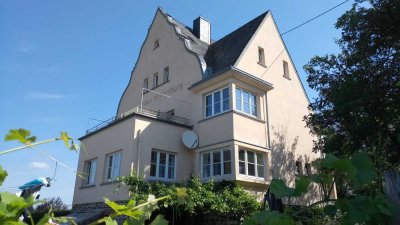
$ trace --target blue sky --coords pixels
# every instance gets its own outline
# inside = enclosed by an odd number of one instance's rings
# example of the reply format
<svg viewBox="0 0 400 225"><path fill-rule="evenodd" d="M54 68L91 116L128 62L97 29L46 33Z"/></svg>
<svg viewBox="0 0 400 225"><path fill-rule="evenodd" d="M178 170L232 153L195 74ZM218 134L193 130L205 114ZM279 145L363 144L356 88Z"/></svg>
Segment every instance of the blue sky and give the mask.
<svg viewBox="0 0 400 225"><path fill-rule="evenodd" d="M61 131L67 131L72 137L77 138L83 135L87 128L96 124L91 118L105 120L115 115L119 99L129 80L130 73L137 59L138 53L158 6L163 8L176 19L190 26L195 18L201 15L212 23L212 38L217 40L267 10L271 10L282 33L343 1L313 1L309 0L297 1L284 0L278 1L218 0L189 1L185 0L167 1L140 1L128 0L114 1L92 0L22 1L0 1L0 151L19 145L15 143L2 141L10 128L27 128L40 140L57 137ZM316 93L309 89L306 83L306 75L302 68L313 56L339 52L335 42L341 33L333 27L337 18L352 6L350 1L331 12L304 26L284 36L284 40L311 99L316 97ZM0 163L10 174L3 187L14 187L41 176L53 176L55 163L33 149L27 149L0 157ZM42 198L60 196L66 204L71 204L76 177L72 171L59 166L53 187L42 189ZM71 167L76 168L79 154L69 151L60 143L53 143L38 147Z"/></svg>

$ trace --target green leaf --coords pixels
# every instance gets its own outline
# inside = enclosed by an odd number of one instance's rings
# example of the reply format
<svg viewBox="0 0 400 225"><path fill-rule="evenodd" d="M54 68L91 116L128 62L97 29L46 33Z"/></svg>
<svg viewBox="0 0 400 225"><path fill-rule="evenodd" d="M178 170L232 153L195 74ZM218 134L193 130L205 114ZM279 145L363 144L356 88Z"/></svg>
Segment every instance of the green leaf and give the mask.
<svg viewBox="0 0 400 225"><path fill-rule="evenodd" d="M168 225L168 221L164 219L165 218L161 215L159 215L149 224L152 225Z"/></svg>
<svg viewBox="0 0 400 225"><path fill-rule="evenodd" d="M118 225L118 223L110 217L108 217L104 219L105 224L108 225Z"/></svg>
<svg viewBox="0 0 400 225"><path fill-rule="evenodd" d="M295 184L295 188L293 193L294 194L292 195L297 197L308 191L308 187L310 183L310 179L308 177L304 176L300 176L296 179Z"/></svg>
<svg viewBox="0 0 400 225"><path fill-rule="evenodd" d="M293 196L294 190L293 188L290 188L286 186L282 180L278 179L272 179L270 186L270 189L273 194L275 194L276 198L280 198L288 196Z"/></svg>
<svg viewBox="0 0 400 225"><path fill-rule="evenodd" d="M0 200L1 198L0 205L0 218L11 218L18 219L25 209L35 204L36 203L31 196L27 199L22 198L10 193L5 192L1 192L3 193L0 193Z"/></svg>
<svg viewBox="0 0 400 225"><path fill-rule="evenodd" d="M363 184L373 180L375 178L376 174L375 168L373 163L366 153L360 152L356 152L358 153L354 153L351 159L351 161L354 166L357 170L357 177L360 183Z"/></svg>
<svg viewBox="0 0 400 225"><path fill-rule="evenodd" d="M188 193L187 195L187 189L185 188L176 188L176 193L178 204L182 204L181 205L185 203Z"/></svg>
<svg viewBox="0 0 400 225"><path fill-rule="evenodd" d="M53 214L51 211L47 213L43 215L43 216L36 225L45 225L49 224L49 218L50 220L53 216Z"/></svg>
<svg viewBox="0 0 400 225"><path fill-rule="evenodd" d="M10 129L8 135L7 133L4 140L7 141L17 141L25 145L28 145L36 141L36 137L34 136L30 136L31 134L29 130L24 129L20 128L21 129Z"/></svg>
<svg viewBox="0 0 400 225"><path fill-rule="evenodd" d="M276 212L261 211L248 218L244 221L243 225L294 225L296 224L294 220L293 220L288 216L284 214L280 214Z"/></svg>
<svg viewBox="0 0 400 225"><path fill-rule="evenodd" d="M348 159L340 159L335 156L331 154L326 154L326 157L322 160L321 165L323 167L330 169L337 170L335 171L346 173L352 176L355 176L357 172L357 169L353 166L352 162Z"/></svg>
<svg viewBox="0 0 400 225"><path fill-rule="evenodd" d="M4 181L8 174L6 170L3 170L3 169L0 164L0 187L2 185Z"/></svg>
<svg viewBox="0 0 400 225"><path fill-rule="evenodd" d="M72 138L68 136L67 132L61 132L60 135L59 139L63 141L66 147L70 150L78 151L78 145L74 143Z"/></svg>

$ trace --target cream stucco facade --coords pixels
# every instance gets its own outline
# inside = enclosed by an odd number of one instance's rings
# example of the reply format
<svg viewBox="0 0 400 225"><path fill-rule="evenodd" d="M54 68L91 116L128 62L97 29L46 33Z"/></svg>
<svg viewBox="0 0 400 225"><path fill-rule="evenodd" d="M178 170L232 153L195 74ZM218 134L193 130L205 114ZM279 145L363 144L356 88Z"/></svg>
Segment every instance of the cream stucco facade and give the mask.
<svg viewBox="0 0 400 225"><path fill-rule="evenodd" d="M125 200L129 198L127 189L112 180L117 176L128 176L133 171L146 179L167 182L182 182L192 174L198 175L202 180L235 180L258 197L262 197L272 177L284 179L288 185L293 185L297 170L306 171L303 167L319 156L312 152L313 139L302 118L308 113L308 99L295 68L270 12L265 13L218 41L207 44L207 36L210 32L206 20L201 19L201 26L191 29L172 18L161 9L158 9L142 46L128 85L121 98L115 118L108 123L89 131L80 140L85 150L80 152L78 170L86 172L86 179L77 176L73 201L74 205L99 202L105 197L115 200ZM194 131L198 137L198 147L194 149L187 149L180 138L185 131ZM302 200L306 204L315 199L305 196ZM240 46L233 50L229 45ZM286 62L287 67L282 66Z"/></svg>

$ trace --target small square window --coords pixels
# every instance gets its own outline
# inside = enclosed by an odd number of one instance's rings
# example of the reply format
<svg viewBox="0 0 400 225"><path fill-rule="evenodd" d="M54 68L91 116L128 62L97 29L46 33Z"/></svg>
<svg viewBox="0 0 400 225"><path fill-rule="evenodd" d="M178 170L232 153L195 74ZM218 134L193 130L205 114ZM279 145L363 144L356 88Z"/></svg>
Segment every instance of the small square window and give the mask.
<svg viewBox="0 0 400 225"><path fill-rule="evenodd" d="M303 175L302 162L298 161L296 161L296 167L295 174L298 175Z"/></svg>
<svg viewBox="0 0 400 225"><path fill-rule="evenodd" d="M163 77L163 81L164 83L168 81L169 81L169 67L165 67L164 70Z"/></svg>
<svg viewBox="0 0 400 225"><path fill-rule="evenodd" d="M159 39L155 40L153 50L157 49L159 46L159 40L157 40Z"/></svg>
<svg viewBox="0 0 400 225"><path fill-rule="evenodd" d="M260 47L258 49L258 63L265 66L265 60L264 49Z"/></svg>
<svg viewBox="0 0 400 225"><path fill-rule="evenodd" d="M284 72L283 76L287 78L290 78L289 71L288 62L287 61L283 61L283 72Z"/></svg>
<svg viewBox="0 0 400 225"><path fill-rule="evenodd" d="M153 76L153 88L156 88L158 86L159 82L158 79L159 81L158 73L155 73Z"/></svg>

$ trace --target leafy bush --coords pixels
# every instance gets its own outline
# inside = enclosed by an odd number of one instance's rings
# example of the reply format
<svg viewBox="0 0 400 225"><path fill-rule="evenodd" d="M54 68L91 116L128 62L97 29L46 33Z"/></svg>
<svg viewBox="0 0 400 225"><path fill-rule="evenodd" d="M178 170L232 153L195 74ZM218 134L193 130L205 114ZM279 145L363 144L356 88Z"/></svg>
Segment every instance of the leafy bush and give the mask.
<svg viewBox="0 0 400 225"><path fill-rule="evenodd" d="M184 212L191 215L196 214L203 214L227 216L237 220L248 216L256 212L260 207L260 205L253 196L248 193L240 186L235 183L236 182L226 181L216 182L212 180L206 183L202 183L198 177L192 177L184 183L176 184L169 184L157 182L150 182L144 181L141 177L134 175L126 177L122 177L120 181L129 186L130 193L132 198L138 200L144 199L147 195L152 194L156 196L171 196L171 198L163 202L162 206L180 212ZM183 203L179 195L186 196Z"/></svg>

